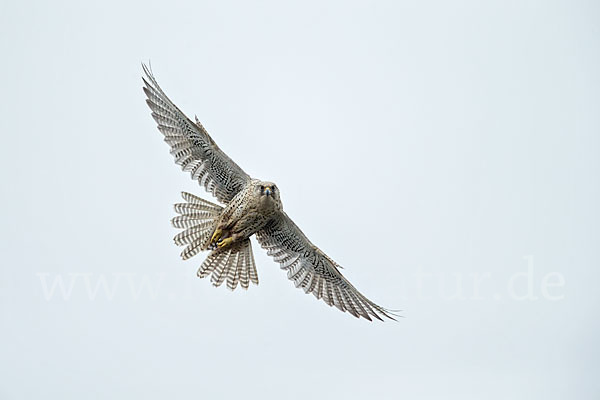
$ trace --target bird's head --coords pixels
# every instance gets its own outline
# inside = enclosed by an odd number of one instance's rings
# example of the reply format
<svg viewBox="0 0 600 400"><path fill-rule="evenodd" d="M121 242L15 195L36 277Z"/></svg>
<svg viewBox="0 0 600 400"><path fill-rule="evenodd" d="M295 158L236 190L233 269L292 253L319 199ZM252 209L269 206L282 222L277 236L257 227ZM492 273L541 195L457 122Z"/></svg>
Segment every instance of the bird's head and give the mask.
<svg viewBox="0 0 600 400"><path fill-rule="evenodd" d="M262 181L256 181L255 188L256 192L260 197L261 201L265 202L268 204L272 204L276 205L281 210L281 203L279 191L277 187L274 183L270 182Z"/></svg>

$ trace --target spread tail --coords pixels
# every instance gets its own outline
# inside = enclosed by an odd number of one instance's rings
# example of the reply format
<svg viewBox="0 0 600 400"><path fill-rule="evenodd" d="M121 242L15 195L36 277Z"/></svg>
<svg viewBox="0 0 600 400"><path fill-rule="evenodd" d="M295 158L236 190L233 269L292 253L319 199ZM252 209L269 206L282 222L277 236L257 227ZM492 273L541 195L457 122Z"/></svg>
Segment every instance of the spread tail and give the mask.
<svg viewBox="0 0 600 400"><path fill-rule="evenodd" d="M180 246L187 246L180 255L185 260L191 258L199 252L210 248L210 238L216 227L217 220L223 208L189 193L182 192L182 198L188 202L175 204L175 210L179 215L171 220L173 226L184 230L174 237L175 243ZM234 243L226 247L213 250L199 268L197 275L202 278L212 274L211 281L214 286L220 286L225 280L229 289L234 290L239 283L242 288L247 289L250 282L258 285L258 278L250 240L247 239Z"/></svg>
<svg viewBox="0 0 600 400"><path fill-rule="evenodd" d="M179 215L173 218L171 222L173 226L184 230L174 237L174 242L180 246L187 246L180 255L185 260L192 257L201 251L208 249L209 245L210 237L216 226L217 220L223 208L191 194L182 191L182 196L186 203L179 203L174 206L175 210Z"/></svg>
<svg viewBox="0 0 600 400"><path fill-rule="evenodd" d="M253 255L250 239L246 239L242 241L233 243L232 245L212 251L197 272L198 277L203 278L212 273L211 280L212 284L218 287L226 280L228 289L234 290L239 283L243 289L247 289L250 282L258 285L258 278Z"/></svg>

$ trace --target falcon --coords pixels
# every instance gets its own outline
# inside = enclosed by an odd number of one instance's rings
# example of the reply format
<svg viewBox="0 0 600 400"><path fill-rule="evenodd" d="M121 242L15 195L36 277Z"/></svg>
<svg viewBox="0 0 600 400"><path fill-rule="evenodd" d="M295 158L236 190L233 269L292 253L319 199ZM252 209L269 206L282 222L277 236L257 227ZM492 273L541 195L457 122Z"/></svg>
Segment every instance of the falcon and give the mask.
<svg viewBox="0 0 600 400"><path fill-rule="evenodd" d="M175 244L186 247L180 255L185 261L202 251L211 251L196 273L201 278L211 276L211 282L217 287L225 282L229 289L233 290L239 285L246 290L250 283L259 284L250 238L254 234L259 243L287 274L296 286L344 312L348 312L355 317L370 320L387 318L395 320L395 313L376 304L359 292L339 271L340 266L310 241L283 210L279 189L275 183L253 179L220 149L196 117L194 123L170 100L158 84L150 68L143 64L143 87L152 115L170 148L176 163L219 201L222 205L218 205L186 192L182 192L183 202L175 205L176 216L171 221L174 227L183 230L174 237Z"/></svg>

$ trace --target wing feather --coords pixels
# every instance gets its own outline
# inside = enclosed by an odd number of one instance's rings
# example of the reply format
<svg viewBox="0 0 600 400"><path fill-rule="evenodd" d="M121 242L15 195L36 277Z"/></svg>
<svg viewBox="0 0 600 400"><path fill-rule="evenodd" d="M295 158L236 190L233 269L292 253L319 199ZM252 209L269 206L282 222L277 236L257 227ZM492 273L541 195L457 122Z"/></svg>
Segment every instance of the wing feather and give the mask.
<svg viewBox="0 0 600 400"><path fill-rule="evenodd" d="M198 180L201 185L221 202L227 204L250 181L250 177L232 160L221 150L199 122L194 123L171 101L159 86L151 71L147 66L143 65L145 75L143 79L144 85L143 89L147 97L146 101L152 112L152 116L157 123L159 131L164 135L164 139L171 147L171 153L174 157L176 162L185 171L189 171L193 179Z"/></svg>
<svg viewBox="0 0 600 400"><path fill-rule="evenodd" d="M317 299L321 299L328 305L333 306L358 318L362 317L370 321L373 317L380 320L384 317L395 319L396 315L391 311L375 304L359 292L339 271L340 266L314 245L308 239L289 217L283 212L263 229L256 233L258 241L267 252L271 256L279 263L281 268L287 270L289 279L293 281L296 286L302 288L305 292L314 294Z"/></svg>

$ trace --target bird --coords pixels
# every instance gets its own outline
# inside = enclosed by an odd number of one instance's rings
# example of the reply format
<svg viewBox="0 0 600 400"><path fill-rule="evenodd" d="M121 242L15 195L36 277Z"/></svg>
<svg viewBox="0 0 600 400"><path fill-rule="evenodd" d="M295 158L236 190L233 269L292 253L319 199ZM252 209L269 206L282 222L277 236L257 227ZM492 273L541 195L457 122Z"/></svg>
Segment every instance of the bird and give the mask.
<svg viewBox="0 0 600 400"><path fill-rule="evenodd" d="M157 82L150 67L142 62L143 74L143 89L151 114L170 149L176 163L223 205L215 204L188 192L181 192L184 202L175 204L174 209L177 214L171 221L173 227L181 230L174 238L175 245L186 246L181 254L182 259L187 260L204 250L210 252L197 271L197 277L204 278L210 275L213 286L220 286L225 282L228 289L235 290L239 286L246 290L251 283L258 285L258 277L250 237L254 235L260 245L287 273L287 277L299 288L332 306L355 317L370 321L387 319L396 320L397 311L381 307L360 293L340 272L341 266L311 242L289 216L284 212L279 189L275 183L252 178L221 150L197 118L193 122L170 100Z"/></svg>

